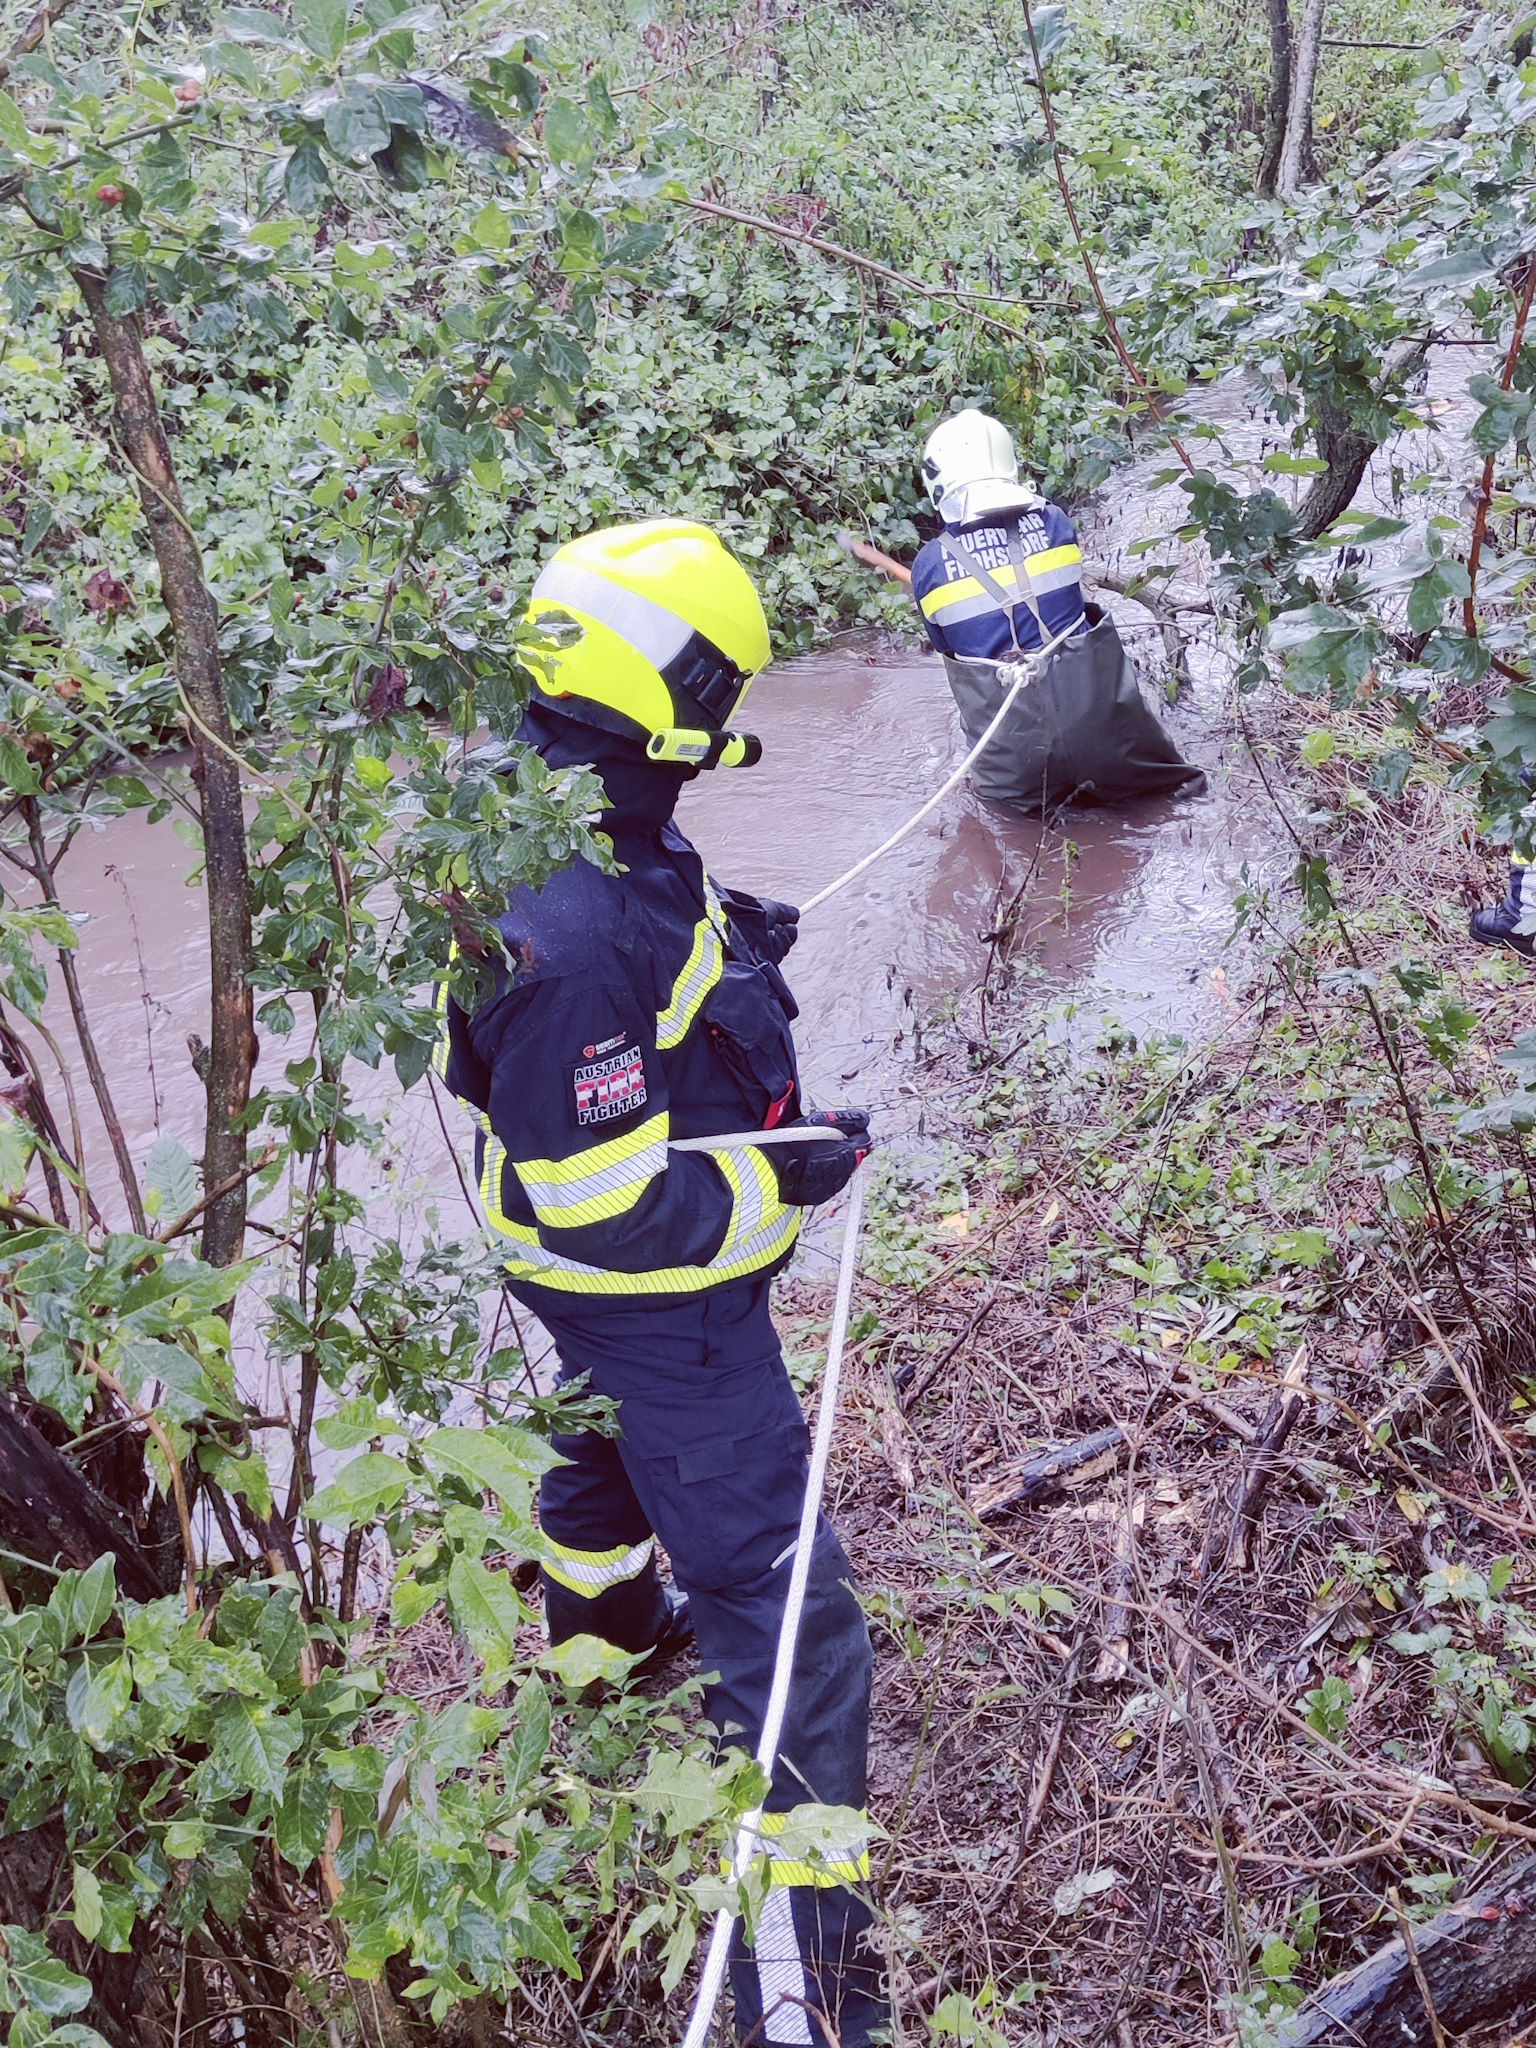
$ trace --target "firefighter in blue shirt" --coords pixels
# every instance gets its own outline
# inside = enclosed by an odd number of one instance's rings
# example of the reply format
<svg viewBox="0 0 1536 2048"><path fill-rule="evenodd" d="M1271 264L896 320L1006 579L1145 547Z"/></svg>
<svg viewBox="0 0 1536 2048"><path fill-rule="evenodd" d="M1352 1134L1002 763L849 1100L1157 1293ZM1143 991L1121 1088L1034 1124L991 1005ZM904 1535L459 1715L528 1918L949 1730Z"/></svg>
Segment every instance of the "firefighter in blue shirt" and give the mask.
<svg viewBox="0 0 1536 2048"><path fill-rule="evenodd" d="M702 767L752 761L758 746L728 725L770 649L763 611L748 575L706 527L666 520L608 529L560 547L534 584L529 620L574 620L580 635L550 647L519 737L554 767L589 764L603 781L617 873L578 859L538 891L518 890L500 924L507 959L470 1014L447 1002L444 1077L479 1114L478 1181L487 1220L503 1239L508 1285L552 1335L563 1373L617 1402L620 1435L558 1439L567 1462L546 1477L539 1498L546 1617L552 1640L592 1632L633 1653L672 1645L693 1627L716 1726L750 1747L760 1734L806 1480L808 1435L769 1313L770 1278L790 1258L803 1210L845 1187L871 1142L862 1112L807 1116L800 1099L791 1024L797 1010L778 966L797 935L794 909L717 887L671 817L682 784ZM757 2042L864 2048L886 2017L864 1883L869 1867L863 1834L810 1851L793 1837L792 1814L806 1803L863 1810L871 1652L847 1557L825 1518L819 1525L785 1728L764 1825L769 1880L750 1949L739 1934L731 1972L739 2032ZM676 1151L672 1141L806 1123L831 1128L818 1142ZM656 1572L658 1540L686 1601Z"/></svg>
<svg viewBox="0 0 1536 2048"><path fill-rule="evenodd" d="M923 483L946 529L919 552L912 569L912 588L931 643L941 654L1003 662L1042 644L1071 627L1083 614L1081 550L1068 515L1019 480L1017 456L1005 425L978 410L968 409L944 421L926 441L922 463Z"/></svg>

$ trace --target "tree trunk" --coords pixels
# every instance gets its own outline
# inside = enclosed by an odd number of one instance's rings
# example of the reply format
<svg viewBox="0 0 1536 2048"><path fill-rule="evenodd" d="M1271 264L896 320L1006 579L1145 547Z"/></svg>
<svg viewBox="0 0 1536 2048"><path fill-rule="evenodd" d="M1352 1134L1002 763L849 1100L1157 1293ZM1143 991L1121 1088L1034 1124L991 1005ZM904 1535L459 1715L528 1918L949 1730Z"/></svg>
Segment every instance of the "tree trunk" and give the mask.
<svg viewBox="0 0 1536 2048"><path fill-rule="evenodd" d="M1312 415L1314 441L1319 454L1329 467L1316 477L1298 509L1298 529L1307 539L1318 539L1351 504L1379 443L1371 432L1356 426L1348 413L1327 399L1318 400ZM1394 349L1381 382L1388 389L1395 380L1411 376L1425 355L1423 344L1409 343Z"/></svg>
<svg viewBox="0 0 1536 2048"><path fill-rule="evenodd" d="M1264 197L1275 197L1290 104L1293 55L1293 38L1289 0L1266 0L1270 43L1270 77L1265 114L1265 126L1257 179L1257 191Z"/></svg>
<svg viewBox="0 0 1536 2048"><path fill-rule="evenodd" d="M1494 1887L1447 1909L1413 1933L1418 1968L1399 1937L1364 1963L1338 1977L1309 1999L1278 2033L1284 2048L1394 2048L1433 2039L1427 2003L1432 2004L1441 2029L1456 2036L1482 2024L1508 2018L1536 1994L1536 1856L1513 1867Z"/></svg>
<svg viewBox="0 0 1536 2048"><path fill-rule="evenodd" d="M1275 189L1281 198L1292 198L1301 187L1312 124L1312 105L1320 57L1326 0L1307 0L1296 50L1295 68Z"/></svg>
<svg viewBox="0 0 1536 2048"><path fill-rule="evenodd" d="M169 1590L140 1547L126 1511L94 1490L78 1470L4 1399L0 1397L0 1537L6 1546L45 1565L84 1570L106 1553L114 1555L119 1591L144 1602ZM171 1586L179 1556L173 1559Z"/></svg>
<svg viewBox="0 0 1536 2048"><path fill-rule="evenodd" d="M81 268L75 274L92 320L114 393L117 435L136 476L160 571L162 594L174 631L177 672L188 713L202 813L211 956L211 1044L205 1079L207 1101L203 1166L204 1189L227 1188L206 1211L201 1248L204 1259L217 1266L239 1258L245 1228L247 1139L238 1121L247 1104L256 1048L251 983L252 941L247 850L239 771L219 658L217 609L205 578L198 546L186 519L136 316L114 315L107 303L107 276Z"/></svg>

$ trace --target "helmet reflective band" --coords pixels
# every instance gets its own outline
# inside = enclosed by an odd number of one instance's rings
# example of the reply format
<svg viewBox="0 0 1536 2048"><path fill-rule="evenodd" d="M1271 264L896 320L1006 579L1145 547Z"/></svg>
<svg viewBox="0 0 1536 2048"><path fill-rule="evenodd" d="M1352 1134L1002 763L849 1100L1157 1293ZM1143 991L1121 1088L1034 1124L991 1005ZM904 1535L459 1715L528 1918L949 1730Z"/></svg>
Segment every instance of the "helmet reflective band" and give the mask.
<svg viewBox="0 0 1536 2048"><path fill-rule="evenodd" d="M661 520L611 528L562 546L537 579L528 611L530 624L553 614L569 614L582 629L580 639L535 658L542 692L564 703L572 715L620 731L642 730L646 737L680 727L718 732L739 707L751 678L770 658L766 620L749 576L709 529L689 522Z"/></svg>

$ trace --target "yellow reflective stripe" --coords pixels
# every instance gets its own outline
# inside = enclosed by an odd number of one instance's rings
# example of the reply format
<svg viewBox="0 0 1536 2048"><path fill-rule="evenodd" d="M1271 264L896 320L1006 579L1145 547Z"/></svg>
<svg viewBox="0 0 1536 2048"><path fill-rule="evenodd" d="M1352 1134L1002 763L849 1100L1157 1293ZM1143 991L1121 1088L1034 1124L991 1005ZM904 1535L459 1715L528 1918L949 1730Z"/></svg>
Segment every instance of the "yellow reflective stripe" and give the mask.
<svg viewBox="0 0 1536 2048"><path fill-rule="evenodd" d="M827 1889L853 1885L870 1880L871 1864L869 1852L865 1851L860 1856L819 1862L769 1860L769 1880L771 1885L786 1887L809 1887Z"/></svg>
<svg viewBox="0 0 1536 2048"><path fill-rule="evenodd" d="M639 1575L650 1561L654 1550L654 1538L648 1538L631 1547L619 1546L601 1551L589 1551L561 1544L545 1537L543 1543L542 1567L551 1578L582 1597L590 1599Z"/></svg>
<svg viewBox="0 0 1536 2048"><path fill-rule="evenodd" d="M707 996L720 980L724 965L724 915L715 892L705 877L706 915L696 924L691 950L667 1003L657 1017L656 1042L659 1050L673 1049L683 1041Z"/></svg>
<svg viewBox="0 0 1536 2048"><path fill-rule="evenodd" d="M626 1212L637 1203L654 1178L667 1169L667 1144L670 1128L669 1112L663 1111L630 1131L593 1146L565 1160L537 1159L511 1162L539 1220L550 1228L573 1228L600 1222Z"/></svg>
<svg viewBox="0 0 1536 2048"><path fill-rule="evenodd" d="M770 1886L830 1889L867 1882L871 1875L871 1859L867 1846L846 1843L829 1847L814 1858L777 1858L767 1851ZM796 1819L796 1809L789 1812L771 1812L760 1815L757 1832L761 1841L770 1842Z"/></svg>
<svg viewBox="0 0 1536 2048"><path fill-rule="evenodd" d="M962 577L938 586L920 599L920 608L925 618L932 618L960 603L987 595L979 581L972 577ZM1041 578L1055 571L1080 567L1083 559L1080 547L1075 544L1067 544L1029 556L1024 564L1032 587ZM994 581L1003 588L1014 588L1017 578L1011 563L990 571Z"/></svg>
<svg viewBox="0 0 1536 2048"><path fill-rule="evenodd" d="M434 1004L438 1025L431 1056L431 1068L438 1078L446 1083L450 1048L448 1016L449 988L446 976L438 985Z"/></svg>
<svg viewBox="0 0 1536 2048"><path fill-rule="evenodd" d="M505 1254L508 1277L570 1293L625 1296L697 1291L756 1272L789 1254L798 1232L802 1211L779 1200L773 1168L763 1154L752 1148L727 1148L704 1155L715 1160L734 1196L731 1218L720 1249L708 1264L673 1266L632 1273L612 1270L569 1259L544 1247L537 1228L513 1222L501 1209L499 1171L504 1151L493 1137L488 1137L480 1192L488 1222L515 1246Z"/></svg>

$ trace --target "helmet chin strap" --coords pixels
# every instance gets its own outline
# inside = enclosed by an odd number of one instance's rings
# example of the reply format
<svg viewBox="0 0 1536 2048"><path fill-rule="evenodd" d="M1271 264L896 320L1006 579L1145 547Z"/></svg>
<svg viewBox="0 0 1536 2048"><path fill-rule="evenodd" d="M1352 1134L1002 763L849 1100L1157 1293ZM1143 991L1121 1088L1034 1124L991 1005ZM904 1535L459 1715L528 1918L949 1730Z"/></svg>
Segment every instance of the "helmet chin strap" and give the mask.
<svg viewBox="0 0 1536 2048"><path fill-rule="evenodd" d="M718 766L754 766L762 759L762 745L756 736L725 730L714 732L700 729L666 728L652 734L646 746L647 757L654 762L708 769Z"/></svg>

